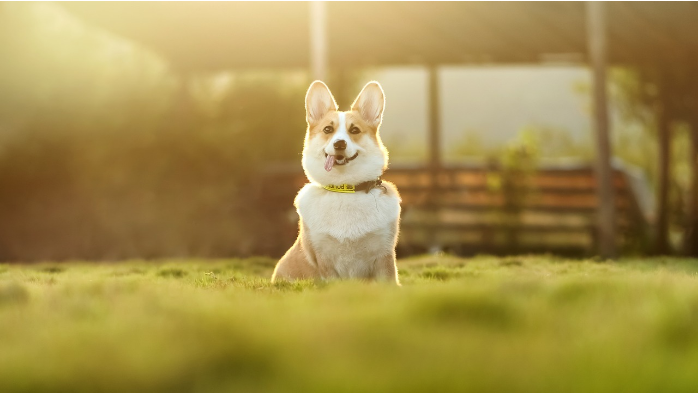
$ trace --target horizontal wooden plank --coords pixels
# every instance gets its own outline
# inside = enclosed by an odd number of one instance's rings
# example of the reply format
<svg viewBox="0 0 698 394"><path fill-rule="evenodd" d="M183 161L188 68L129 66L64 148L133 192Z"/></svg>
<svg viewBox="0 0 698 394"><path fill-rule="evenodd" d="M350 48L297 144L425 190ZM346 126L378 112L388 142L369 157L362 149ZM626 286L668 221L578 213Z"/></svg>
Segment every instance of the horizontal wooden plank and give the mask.
<svg viewBox="0 0 698 394"><path fill-rule="evenodd" d="M403 204L403 210L414 209L450 209L467 210L480 211L501 212L501 206L496 206L489 204L468 203L468 204L458 203L460 204L451 204L433 205L429 204L415 205L412 206ZM597 210L595 206L590 207L586 206L579 207L561 206L539 206L534 205L525 207L525 211L548 213L590 214L596 214ZM619 214L625 214L628 208L621 206L617 207Z"/></svg>
<svg viewBox="0 0 698 394"><path fill-rule="evenodd" d="M430 195L426 193L411 193L409 194L401 194L403 205L423 206L428 205L433 206L457 206L462 205L464 210L468 207L504 207L507 202L501 195L493 195L489 193L443 193L436 196L436 199L431 199ZM524 207L556 207L583 208L596 209L597 205L597 199L596 195L575 195L565 196L543 195L536 195L520 203ZM616 200L616 207L623 208L629 206L629 200L620 195Z"/></svg>
<svg viewBox="0 0 698 394"><path fill-rule="evenodd" d="M553 175L547 174L535 173L528 182L534 188L541 188L552 187L578 189L593 189L596 185L595 177L591 174L583 174L571 175L562 173ZM459 187L466 188L480 187L488 185L491 179L496 179L498 174L485 172L477 173L440 173L437 177L437 182L436 187L447 188ZM406 172L402 173L386 173L384 179L396 184L399 189L407 187L422 188L428 188L432 186L432 177L430 173L426 172L415 172L413 173ZM626 187L626 182L623 174L618 174L614 179L615 188L622 188Z"/></svg>
<svg viewBox="0 0 698 394"><path fill-rule="evenodd" d="M554 186L532 187L530 193L541 194L580 195L595 195L596 191L594 187L590 187L586 185L580 186ZM443 186L435 188L435 192L451 192L474 193L488 192L489 193L499 193L492 190L485 185L474 185L470 186L458 185L452 185L448 186ZM396 184L401 195L404 194L415 193L430 192L431 188L420 186L406 185L408 186L400 186ZM624 183L622 186L616 188L616 194L627 194L629 190Z"/></svg>
<svg viewBox="0 0 698 394"><path fill-rule="evenodd" d="M407 225L413 225L427 223L441 223L449 225L479 225L486 226L499 225L503 226L513 220L501 212L459 211L441 209L436 212L431 212L427 210L420 210L412 209L403 211L401 223ZM521 226L556 226L587 227L596 225L595 215L591 214L581 215L583 214L556 213L523 211L514 216ZM619 216L616 221L619 227L631 227L635 222L623 216Z"/></svg>
<svg viewBox="0 0 698 394"><path fill-rule="evenodd" d="M476 232L497 231L505 231L508 227L502 224L492 223L494 224L463 224L441 223L411 223L401 223L401 228L410 231L417 229L429 231L454 231L465 232L472 231ZM531 233L582 233L594 231L594 226L588 225L530 225L521 226L517 228L520 232Z"/></svg>

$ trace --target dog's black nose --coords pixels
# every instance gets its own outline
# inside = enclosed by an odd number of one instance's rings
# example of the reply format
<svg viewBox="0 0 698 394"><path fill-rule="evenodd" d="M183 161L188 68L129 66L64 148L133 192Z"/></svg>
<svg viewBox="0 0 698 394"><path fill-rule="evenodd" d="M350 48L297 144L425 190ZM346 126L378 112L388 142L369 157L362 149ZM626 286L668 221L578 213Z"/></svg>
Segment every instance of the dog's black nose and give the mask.
<svg viewBox="0 0 698 394"><path fill-rule="evenodd" d="M342 150L346 149L347 144L345 140L336 140L338 141L334 142L334 148L338 150Z"/></svg>

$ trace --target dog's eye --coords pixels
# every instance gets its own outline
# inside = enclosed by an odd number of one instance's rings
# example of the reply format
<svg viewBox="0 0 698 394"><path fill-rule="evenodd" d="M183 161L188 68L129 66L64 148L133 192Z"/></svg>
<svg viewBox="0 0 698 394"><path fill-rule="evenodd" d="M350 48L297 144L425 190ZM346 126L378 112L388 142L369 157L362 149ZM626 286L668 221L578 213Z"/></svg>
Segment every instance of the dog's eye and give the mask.
<svg viewBox="0 0 698 394"><path fill-rule="evenodd" d="M329 134L333 132L334 130L332 126L325 126L323 130L325 134Z"/></svg>
<svg viewBox="0 0 698 394"><path fill-rule="evenodd" d="M354 127L349 130L349 132L352 134L359 134L361 132L359 128L358 127Z"/></svg>

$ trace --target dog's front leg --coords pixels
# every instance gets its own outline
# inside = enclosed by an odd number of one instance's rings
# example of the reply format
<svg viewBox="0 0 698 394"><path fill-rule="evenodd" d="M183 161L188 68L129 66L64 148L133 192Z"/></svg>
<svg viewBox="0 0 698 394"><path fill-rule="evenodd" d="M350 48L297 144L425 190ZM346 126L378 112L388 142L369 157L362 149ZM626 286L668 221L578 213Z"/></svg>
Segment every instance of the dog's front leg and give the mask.
<svg viewBox="0 0 698 394"><path fill-rule="evenodd" d="M392 282L400 286L396 264L396 259L394 254L390 254L379 258L375 261L374 273L373 277L378 281L385 282Z"/></svg>
<svg viewBox="0 0 698 394"><path fill-rule="evenodd" d="M322 259L318 259L318 270L320 278L325 281L337 279L341 278L339 274L335 268L333 264L328 261Z"/></svg>

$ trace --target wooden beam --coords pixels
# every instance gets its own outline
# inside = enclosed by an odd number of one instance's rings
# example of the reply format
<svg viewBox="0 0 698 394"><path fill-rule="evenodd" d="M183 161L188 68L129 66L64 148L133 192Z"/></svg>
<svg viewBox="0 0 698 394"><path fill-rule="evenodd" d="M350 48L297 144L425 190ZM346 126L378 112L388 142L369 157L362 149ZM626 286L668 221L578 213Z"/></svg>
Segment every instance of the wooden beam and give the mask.
<svg viewBox="0 0 698 394"><path fill-rule="evenodd" d="M432 220L437 220L439 188L438 180L442 165L441 136L441 123L440 88L439 67L436 65L430 65L428 69L429 107L428 115L429 139L429 150L430 190L428 199L434 208L432 215ZM441 249L435 233L431 233L429 242L431 251L435 252Z"/></svg>
<svg viewBox="0 0 698 394"><path fill-rule="evenodd" d="M658 254L666 254L670 252L668 237L668 199L670 180L670 173L671 151L670 147L671 139L671 113L670 100L671 94L670 89L669 76L665 72L661 72L659 82L659 102L657 106L657 126L659 151L658 164L658 181L656 215L655 252Z"/></svg>
<svg viewBox="0 0 698 394"><path fill-rule="evenodd" d="M327 16L326 3L323 1L309 1L310 13L309 23L310 25L310 51L311 79L316 80L325 80L327 76L328 61L327 38Z"/></svg>
<svg viewBox="0 0 698 394"><path fill-rule="evenodd" d="M428 115L429 125L429 165L432 177L432 187L436 187L437 183L437 176L442 164L441 139L441 123L440 114L441 110L440 101L439 74L439 66L431 65L428 70L429 78L429 111Z"/></svg>
<svg viewBox="0 0 698 394"><path fill-rule="evenodd" d="M698 257L698 123L694 119L691 123L691 147L690 156L691 180L689 188L688 205L688 216L686 228L684 236L684 253L689 256Z"/></svg>
<svg viewBox="0 0 698 394"><path fill-rule="evenodd" d="M609 135L609 127L606 78L607 63L605 9L606 3L595 1L586 2L587 16L588 49L593 75L593 99L594 121L597 147L596 162L596 186L598 202L598 211L597 215L598 227L598 254L604 258L613 258L616 254L616 227L615 196L612 179L611 156L611 145Z"/></svg>

